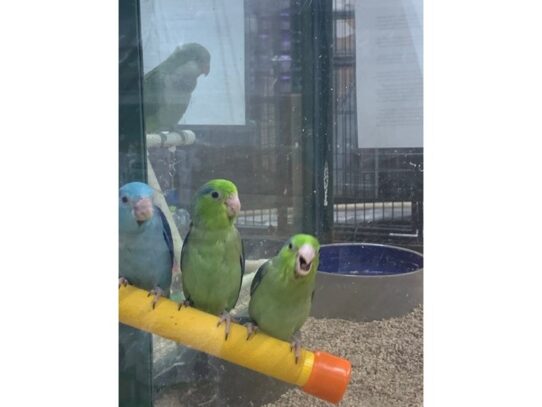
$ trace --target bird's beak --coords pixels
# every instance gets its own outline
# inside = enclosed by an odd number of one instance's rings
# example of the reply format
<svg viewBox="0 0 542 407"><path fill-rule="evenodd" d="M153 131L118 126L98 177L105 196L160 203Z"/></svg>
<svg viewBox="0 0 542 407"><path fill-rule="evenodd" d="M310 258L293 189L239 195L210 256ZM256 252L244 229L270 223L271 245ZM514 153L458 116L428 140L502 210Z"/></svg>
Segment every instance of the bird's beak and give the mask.
<svg viewBox="0 0 542 407"><path fill-rule="evenodd" d="M133 214L135 218L139 225L152 218L153 214L153 204L151 198L142 198L138 200L133 204Z"/></svg>
<svg viewBox="0 0 542 407"><path fill-rule="evenodd" d="M204 76L208 76L210 72L210 66L209 64L205 64L203 67L202 72L206 75Z"/></svg>
<svg viewBox="0 0 542 407"><path fill-rule="evenodd" d="M229 217L234 217L238 215L240 211L241 206L239 198L237 192L226 199L225 203L227 207Z"/></svg>
<svg viewBox="0 0 542 407"><path fill-rule="evenodd" d="M298 249L296 261L296 276L301 277L307 276L310 272L312 264L316 254L314 248L309 244L304 244Z"/></svg>

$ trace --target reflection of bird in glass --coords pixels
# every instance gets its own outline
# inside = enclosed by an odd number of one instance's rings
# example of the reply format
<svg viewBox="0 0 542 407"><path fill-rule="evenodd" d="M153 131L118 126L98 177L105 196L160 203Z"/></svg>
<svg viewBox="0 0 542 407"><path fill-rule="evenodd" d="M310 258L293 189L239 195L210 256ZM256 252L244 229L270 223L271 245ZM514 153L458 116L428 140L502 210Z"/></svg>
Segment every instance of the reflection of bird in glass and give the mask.
<svg viewBox="0 0 542 407"><path fill-rule="evenodd" d="M210 53L205 47L196 43L189 43L176 48L170 56L144 76L144 88L143 86L145 124L147 133L173 130L186 111L192 94L197 84L198 77L203 74L208 75L210 71Z"/></svg>

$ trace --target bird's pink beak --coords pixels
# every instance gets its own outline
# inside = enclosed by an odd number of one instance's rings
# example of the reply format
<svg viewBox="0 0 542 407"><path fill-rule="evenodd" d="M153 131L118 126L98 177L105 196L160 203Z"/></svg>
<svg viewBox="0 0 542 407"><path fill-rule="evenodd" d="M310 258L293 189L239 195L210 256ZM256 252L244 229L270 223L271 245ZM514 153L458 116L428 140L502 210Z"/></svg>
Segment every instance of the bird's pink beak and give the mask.
<svg viewBox="0 0 542 407"><path fill-rule="evenodd" d="M239 198L237 192L226 199L225 203L226 203L228 214L230 217L234 217L238 215L240 211L241 206Z"/></svg>
<svg viewBox="0 0 542 407"><path fill-rule="evenodd" d="M311 269L312 263L315 257L315 249L309 244L303 244L298 250L296 262L296 276L303 277L309 274Z"/></svg>
<svg viewBox="0 0 542 407"><path fill-rule="evenodd" d="M133 204L133 214L136 219L136 221L140 224L152 218L153 214L153 204L151 198L141 198Z"/></svg>
<svg viewBox="0 0 542 407"><path fill-rule="evenodd" d="M209 64L205 64L203 67L202 71L207 77L210 72L210 66Z"/></svg>

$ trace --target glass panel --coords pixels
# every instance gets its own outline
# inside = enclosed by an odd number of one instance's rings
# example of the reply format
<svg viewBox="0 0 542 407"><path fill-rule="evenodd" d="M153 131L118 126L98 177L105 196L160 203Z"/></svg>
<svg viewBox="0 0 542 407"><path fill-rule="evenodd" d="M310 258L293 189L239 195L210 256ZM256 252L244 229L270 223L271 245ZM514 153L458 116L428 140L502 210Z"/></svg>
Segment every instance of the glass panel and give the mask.
<svg viewBox="0 0 542 407"><path fill-rule="evenodd" d="M291 234L303 230L304 164L302 151L310 151L313 142L303 139L303 55L300 48L303 32L291 28L301 17L292 17L298 7L289 1L197 0L140 0L144 77L144 110L148 149L149 184L162 190L166 202L161 202L170 212L182 239L186 237L190 223L192 198L198 188L212 178L231 179L238 188L241 204L237 226L243 238L248 273L262 263L258 260L272 257ZM251 401L271 401L277 393L274 389L287 387L282 383L155 336L153 341L155 402L159 405L182 395L185 405L222 403L226 405L242 405ZM246 278L234 314L244 316L248 314L250 278ZM184 298L177 274L172 283L172 299L180 301ZM268 389L262 392L262 383Z"/></svg>
<svg viewBox="0 0 542 407"><path fill-rule="evenodd" d="M423 251L423 209L422 86L423 73L422 48L422 0L382 0L344 1L334 0L334 36L333 77L334 99L333 151L334 235L335 239L349 241L367 241L400 244Z"/></svg>
<svg viewBox="0 0 542 407"><path fill-rule="evenodd" d="M246 267L239 298L232 314L242 322L247 321L251 282L259 265L276 254L290 236L301 232L315 234L322 243L356 243L352 245L322 247L323 267L318 274L312 316L302 329L303 345L310 349L320 349L350 359L355 372L343 405L417 405L421 403L421 270L424 262L420 254L394 245L423 251L422 40L421 1L401 0L139 0L141 46L140 72L142 88L138 108L142 107L147 159L146 172L138 164L139 177L161 193L155 194L155 204L161 208L170 223L177 264L194 215L192 205L195 192L210 179L223 178L236 183L241 204L236 224L244 243ZM290 385L154 335L137 339L145 357L152 356L152 402L157 406L214 405L313 405L315 398L293 390ZM343 274L393 277L404 272L408 280L369 290L355 279L339 280ZM184 300L179 269L174 267L170 298L180 303ZM131 157L142 158L142 140L130 151ZM400 360L402 371L395 371L389 360ZM377 378L378 367L388 372L386 378ZM379 321L397 316L396 325ZM121 175L128 164L121 160Z"/></svg>

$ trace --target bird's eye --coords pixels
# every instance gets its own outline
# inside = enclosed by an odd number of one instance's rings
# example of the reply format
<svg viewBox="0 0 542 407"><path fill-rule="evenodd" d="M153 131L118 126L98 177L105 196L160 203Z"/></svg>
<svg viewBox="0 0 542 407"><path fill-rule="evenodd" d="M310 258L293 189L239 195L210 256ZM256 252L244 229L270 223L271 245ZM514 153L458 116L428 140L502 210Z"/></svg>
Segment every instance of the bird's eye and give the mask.
<svg viewBox="0 0 542 407"><path fill-rule="evenodd" d="M217 198L219 197L219 193L215 191L214 190L211 194L212 197L216 199Z"/></svg>
<svg viewBox="0 0 542 407"><path fill-rule="evenodd" d="M125 196L124 195L121 199L123 203L127 203L128 202L128 198Z"/></svg>
<svg viewBox="0 0 542 407"><path fill-rule="evenodd" d="M289 243L288 247L291 251L293 248L293 247L292 243Z"/></svg>

